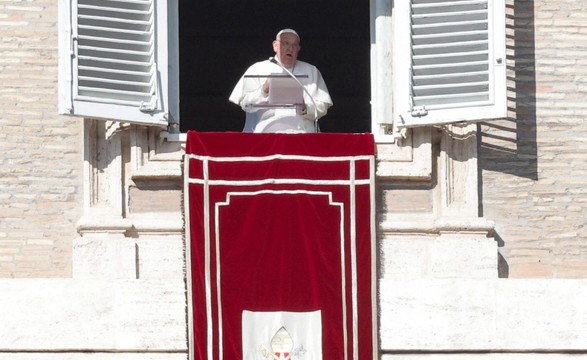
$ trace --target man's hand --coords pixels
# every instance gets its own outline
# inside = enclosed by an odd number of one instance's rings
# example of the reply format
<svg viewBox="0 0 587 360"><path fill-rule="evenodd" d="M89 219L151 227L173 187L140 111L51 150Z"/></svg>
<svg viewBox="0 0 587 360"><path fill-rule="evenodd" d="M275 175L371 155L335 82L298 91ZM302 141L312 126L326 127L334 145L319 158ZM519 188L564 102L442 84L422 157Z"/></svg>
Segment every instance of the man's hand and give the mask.
<svg viewBox="0 0 587 360"><path fill-rule="evenodd" d="M305 103L303 104L297 104L296 107L296 114L299 115L306 115L307 113L307 108L305 104Z"/></svg>
<svg viewBox="0 0 587 360"><path fill-rule="evenodd" d="M269 93L270 87L270 83L268 78L263 85L262 88L263 93L266 95L270 94Z"/></svg>

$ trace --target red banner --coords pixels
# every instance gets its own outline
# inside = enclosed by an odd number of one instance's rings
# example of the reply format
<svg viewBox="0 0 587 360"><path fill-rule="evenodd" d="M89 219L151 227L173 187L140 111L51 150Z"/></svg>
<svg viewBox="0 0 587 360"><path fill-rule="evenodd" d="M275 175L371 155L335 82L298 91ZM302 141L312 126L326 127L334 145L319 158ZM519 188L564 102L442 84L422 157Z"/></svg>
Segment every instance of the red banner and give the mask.
<svg viewBox="0 0 587 360"><path fill-rule="evenodd" d="M190 269L191 321L191 347L194 359L292 359L360 360L377 358L375 271L374 143L371 134L270 134L189 132L186 147L186 173L188 236Z"/></svg>

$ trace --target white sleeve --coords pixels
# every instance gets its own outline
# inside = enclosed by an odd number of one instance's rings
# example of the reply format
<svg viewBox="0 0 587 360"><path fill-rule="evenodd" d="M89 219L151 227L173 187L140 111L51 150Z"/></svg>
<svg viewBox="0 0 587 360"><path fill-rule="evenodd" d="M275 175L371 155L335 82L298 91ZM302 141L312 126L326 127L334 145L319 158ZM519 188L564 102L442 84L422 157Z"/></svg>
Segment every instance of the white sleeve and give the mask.
<svg viewBox="0 0 587 360"><path fill-rule="evenodd" d="M264 80L263 78L245 78L245 75L254 74L258 73L259 64L252 65L239 80L232 92L229 98L230 101L240 106L244 111L255 111L247 108L247 105L267 103L268 95L263 92L262 88Z"/></svg>
<svg viewBox="0 0 587 360"><path fill-rule="evenodd" d="M313 98L314 102L304 94L304 100L307 111L303 118L310 120L314 120L314 109L316 109L317 117L318 119L326 115L327 111L333 104L326 85L320 72L315 67L312 72L312 77L314 80L311 84L307 85L306 88ZM315 107L313 106L315 101Z"/></svg>
<svg viewBox="0 0 587 360"><path fill-rule="evenodd" d="M268 99L268 95L264 93L261 86L256 89L244 93L239 103L239 104L243 110L252 112L257 110L247 109L247 105L267 103Z"/></svg>

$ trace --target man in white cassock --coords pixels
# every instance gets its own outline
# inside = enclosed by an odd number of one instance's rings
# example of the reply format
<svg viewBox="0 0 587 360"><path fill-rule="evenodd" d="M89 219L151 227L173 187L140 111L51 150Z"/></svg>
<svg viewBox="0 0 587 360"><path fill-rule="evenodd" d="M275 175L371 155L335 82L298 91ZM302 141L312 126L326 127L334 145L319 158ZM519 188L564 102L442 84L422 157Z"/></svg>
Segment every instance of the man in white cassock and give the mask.
<svg viewBox="0 0 587 360"><path fill-rule="evenodd" d="M258 62L249 67L236 85L229 98L231 102L240 106L246 113L246 120L243 132L284 132L301 133L317 131L317 120L325 115L329 107L333 105L329 92L320 72L315 66L297 59L300 49L300 38L296 31L289 29L280 30L272 44L276 58ZM274 106L272 98L272 83L276 79L270 77L276 74L282 74L277 76L289 77L293 74L301 83L305 89L301 92L303 98L293 106ZM299 91L302 88L296 82Z"/></svg>

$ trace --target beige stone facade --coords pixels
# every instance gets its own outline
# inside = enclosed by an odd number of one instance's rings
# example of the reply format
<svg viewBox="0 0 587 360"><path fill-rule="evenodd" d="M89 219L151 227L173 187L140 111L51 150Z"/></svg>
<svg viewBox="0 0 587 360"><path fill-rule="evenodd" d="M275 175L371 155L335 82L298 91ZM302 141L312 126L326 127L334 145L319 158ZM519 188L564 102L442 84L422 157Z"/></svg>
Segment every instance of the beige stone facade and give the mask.
<svg viewBox="0 0 587 360"><path fill-rule="evenodd" d="M377 195L379 267L379 329L382 360L490 359L587 359L587 231L584 224L587 213L587 160L585 148L587 105L587 5L584 1L509 0L507 6L509 119L490 122L409 129L405 139L377 147ZM189 354L185 270L184 220L182 210L182 141L167 141L157 128L57 115L58 48L57 29L57 0L0 0L0 275L0 359L22 360L85 359L187 359Z"/></svg>
<svg viewBox="0 0 587 360"><path fill-rule="evenodd" d="M500 270L503 277L518 278L587 278L587 249L585 223L586 196L585 179L587 164L583 150L587 127L584 122L587 112L587 66L585 41L587 37L586 4L580 1L517 1L508 9L511 40L515 46L509 49L511 75L509 79L511 120L482 124L480 132L479 157L483 216L496 222L496 237L500 247Z"/></svg>
<svg viewBox="0 0 587 360"><path fill-rule="evenodd" d="M0 165L0 276L5 278L42 277L71 277L72 240L76 235L75 223L79 218L82 208L82 124L79 119L57 116L57 78L58 60L57 37L57 1L3 1L0 5L0 144L1 151Z"/></svg>

